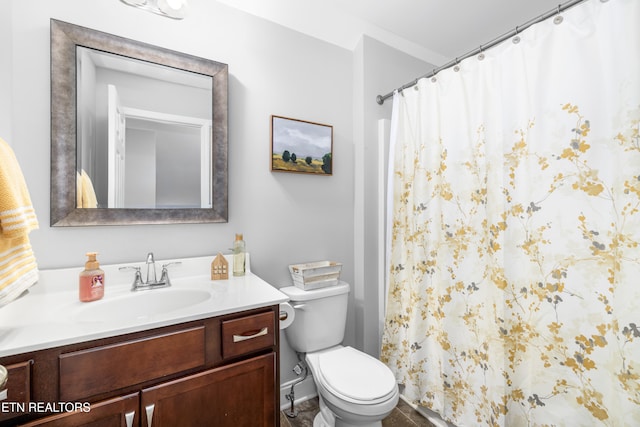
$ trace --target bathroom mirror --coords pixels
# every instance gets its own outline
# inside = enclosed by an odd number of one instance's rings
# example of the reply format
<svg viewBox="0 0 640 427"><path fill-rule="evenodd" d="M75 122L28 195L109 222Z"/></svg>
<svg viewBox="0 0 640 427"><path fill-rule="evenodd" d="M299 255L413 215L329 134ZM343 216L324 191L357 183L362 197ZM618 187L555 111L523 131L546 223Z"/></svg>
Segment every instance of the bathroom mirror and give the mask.
<svg viewBox="0 0 640 427"><path fill-rule="evenodd" d="M228 65L51 19L51 226L62 226L224 222L228 220L227 195L227 111Z"/></svg>

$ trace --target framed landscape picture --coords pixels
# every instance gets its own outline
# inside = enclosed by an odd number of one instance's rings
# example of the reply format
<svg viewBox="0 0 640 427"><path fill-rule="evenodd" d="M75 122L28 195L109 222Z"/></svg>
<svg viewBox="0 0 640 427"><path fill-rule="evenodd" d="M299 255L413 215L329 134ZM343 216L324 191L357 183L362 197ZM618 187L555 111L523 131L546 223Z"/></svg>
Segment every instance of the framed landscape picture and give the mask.
<svg viewBox="0 0 640 427"><path fill-rule="evenodd" d="M272 115L271 120L271 171L303 173L322 175L332 175L333 126Z"/></svg>

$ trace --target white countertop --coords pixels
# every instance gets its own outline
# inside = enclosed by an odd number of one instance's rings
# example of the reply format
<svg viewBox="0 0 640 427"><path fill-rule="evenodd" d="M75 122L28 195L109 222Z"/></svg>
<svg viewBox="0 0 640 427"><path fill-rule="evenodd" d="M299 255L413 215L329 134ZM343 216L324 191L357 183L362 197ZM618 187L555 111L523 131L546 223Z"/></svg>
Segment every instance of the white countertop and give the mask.
<svg viewBox="0 0 640 427"><path fill-rule="evenodd" d="M130 292L134 275L133 271L119 271L120 266L137 266L142 268L143 280L146 276L146 264L140 263L100 266L105 272L105 297L99 301L84 303L79 301L78 290L78 275L83 268L48 270L40 270L40 281L30 289L29 293L0 309L0 357L60 346L155 328L277 304L288 301L287 296L248 270L245 276L233 277L230 272L228 280L210 281L210 264L214 257L202 257L174 260L156 260L157 275L159 279L162 264L179 261L183 264L169 266L169 275L173 286L167 288ZM111 303L134 294L138 301L144 301L146 295L162 292L175 292L188 288L208 291L212 296L208 299L186 307L163 312L138 316L134 313L128 313L122 318L88 321L82 318L82 313L91 315L92 306L99 310L100 303Z"/></svg>

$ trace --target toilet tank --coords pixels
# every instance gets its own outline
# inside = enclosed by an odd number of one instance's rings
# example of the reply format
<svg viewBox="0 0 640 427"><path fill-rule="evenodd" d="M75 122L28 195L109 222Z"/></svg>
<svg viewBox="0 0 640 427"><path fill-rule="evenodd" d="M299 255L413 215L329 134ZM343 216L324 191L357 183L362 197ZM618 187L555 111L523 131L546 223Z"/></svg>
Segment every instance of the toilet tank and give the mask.
<svg viewBox="0 0 640 427"><path fill-rule="evenodd" d="M340 281L337 285L313 290L305 290L295 287L287 287L278 289L290 298L289 303L295 308L295 316L292 324L285 329L285 334L290 345L295 351L303 353L313 352L338 345L343 341L346 324L349 287L348 283Z"/></svg>

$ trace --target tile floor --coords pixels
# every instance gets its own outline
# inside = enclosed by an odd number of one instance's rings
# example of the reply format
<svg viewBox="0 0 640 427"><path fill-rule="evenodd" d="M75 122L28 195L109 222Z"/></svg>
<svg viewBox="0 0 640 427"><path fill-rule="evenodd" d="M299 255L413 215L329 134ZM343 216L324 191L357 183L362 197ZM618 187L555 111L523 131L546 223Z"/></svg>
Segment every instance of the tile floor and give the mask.
<svg viewBox="0 0 640 427"><path fill-rule="evenodd" d="M401 399L397 406L388 417L382 420L383 427L434 427L433 424L419 414L410 406ZM294 418L290 418L282 411L280 417L281 427L313 427L313 419L318 411L318 397L299 403L295 407L299 414Z"/></svg>

